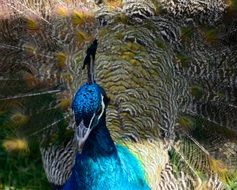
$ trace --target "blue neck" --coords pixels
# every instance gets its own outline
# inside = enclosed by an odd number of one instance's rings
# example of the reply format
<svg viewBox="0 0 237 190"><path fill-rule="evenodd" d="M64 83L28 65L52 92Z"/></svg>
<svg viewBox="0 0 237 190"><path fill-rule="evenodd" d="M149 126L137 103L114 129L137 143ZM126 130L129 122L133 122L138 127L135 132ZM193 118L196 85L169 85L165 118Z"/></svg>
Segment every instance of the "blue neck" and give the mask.
<svg viewBox="0 0 237 190"><path fill-rule="evenodd" d="M114 143L110 135L109 131L106 126L105 115L100 119L100 121L95 129L93 129L88 138L84 146L82 153L82 155L93 157L104 156L108 156L114 154L116 155L116 148Z"/></svg>
<svg viewBox="0 0 237 190"><path fill-rule="evenodd" d="M101 189L104 183L108 183L108 187L110 190L115 181L118 181L116 174L117 172L121 173L121 169L120 162L118 155L117 150L108 130L105 124L105 115L104 115L97 126L90 134L84 146L83 150L81 154L77 153L76 160L75 164L73 168L72 175L68 182L64 187L63 190L75 190L79 189L88 190L97 190ZM111 181L110 177L112 177L112 181ZM116 173L113 172L116 171Z"/></svg>
<svg viewBox="0 0 237 190"><path fill-rule="evenodd" d="M85 144L83 149L82 154L77 153L75 164L72 170L72 174L66 183L58 190L76 190L80 189L87 190L99 190L103 189L114 190L151 190L148 186L144 177L144 173L138 160L124 147L115 145L106 126L105 119L105 114L95 129L91 133Z"/></svg>

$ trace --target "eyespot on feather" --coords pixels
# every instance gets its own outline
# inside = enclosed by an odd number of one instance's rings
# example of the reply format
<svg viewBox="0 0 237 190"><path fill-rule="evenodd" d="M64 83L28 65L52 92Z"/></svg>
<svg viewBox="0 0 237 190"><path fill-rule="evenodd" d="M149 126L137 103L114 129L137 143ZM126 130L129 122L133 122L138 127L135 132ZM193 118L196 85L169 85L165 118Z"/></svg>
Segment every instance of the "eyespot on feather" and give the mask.
<svg viewBox="0 0 237 190"><path fill-rule="evenodd" d="M15 125L20 126L24 125L28 122L29 118L29 117L19 112L16 112L18 113L14 113L11 117L11 120Z"/></svg>
<svg viewBox="0 0 237 190"><path fill-rule="evenodd" d="M92 39L93 38L86 33L81 31L76 34L77 38L79 44L86 42L88 42L92 40Z"/></svg>
<svg viewBox="0 0 237 190"><path fill-rule="evenodd" d="M62 52L57 52L59 53L56 53L57 62L56 66L60 68L65 68L66 67L66 63L67 55L66 54Z"/></svg>
<svg viewBox="0 0 237 190"><path fill-rule="evenodd" d="M185 116L183 116L179 118L178 122L181 127L184 128L188 129L192 127L193 123L191 119Z"/></svg>
<svg viewBox="0 0 237 190"><path fill-rule="evenodd" d="M73 80L73 76L68 72L65 72L64 74L63 72L61 76L63 80L69 84L72 84Z"/></svg>
<svg viewBox="0 0 237 190"><path fill-rule="evenodd" d="M80 11L74 11L72 14L72 23L75 25L82 25L87 24L92 22L93 24L95 20L95 16L94 14L90 12Z"/></svg>
<svg viewBox="0 0 237 190"><path fill-rule="evenodd" d="M28 142L24 139L19 139L21 138L17 139L18 138L14 139L4 140L2 144L3 148L8 152L18 151L21 152L28 152L29 150Z"/></svg>
<svg viewBox="0 0 237 190"><path fill-rule="evenodd" d="M23 77L23 79L28 87L31 88L32 88L36 87L39 83L38 79L36 77L29 73L25 73Z"/></svg>
<svg viewBox="0 0 237 190"><path fill-rule="evenodd" d="M56 10L57 15L62 16L60 17L64 17L68 16L68 12L67 8L63 7L58 7Z"/></svg>
<svg viewBox="0 0 237 190"><path fill-rule="evenodd" d="M83 23L85 18L85 14L83 12L75 11L74 11L72 15L72 23L75 25L79 25Z"/></svg>
<svg viewBox="0 0 237 190"><path fill-rule="evenodd" d="M39 26L37 21L31 18L26 18L26 25L27 29L31 31L35 31L39 29Z"/></svg>
<svg viewBox="0 0 237 190"><path fill-rule="evenodd" d="M70 108L71 103L71 99L64 98L66 99L61 99L59 105L60 108L64 110L68 109L69 108Z"/></svg>

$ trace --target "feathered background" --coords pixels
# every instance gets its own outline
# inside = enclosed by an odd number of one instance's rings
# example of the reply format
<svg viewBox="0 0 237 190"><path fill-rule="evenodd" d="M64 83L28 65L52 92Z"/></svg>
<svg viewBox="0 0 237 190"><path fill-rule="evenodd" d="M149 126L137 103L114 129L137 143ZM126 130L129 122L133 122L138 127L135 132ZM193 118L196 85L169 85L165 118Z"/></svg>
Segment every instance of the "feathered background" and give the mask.
<svg viewBox="0 0 237 190"><path fill-rule="evenodd" d="M152 189L190 190L195 189L205 190L237 189L237 56L237 0L193 0L189 1L177 0L107 0L101 1L79 0L0 0L0 176L0 189L49 189L48 181L54 180L44 174L42 160L46 159L41 150L48 147L63 150L61 164L65 167L71 167L73 156L64 157L75 153L75 149L68 148L73 131L74 121L70 106L74 93L86 79L86 73L82 67L87 48L94 39L98 39L98 48L96 58L96 80L103 86L111 100L107 115L107 125L115 142L125 145L138 157L145 169L147 180ZM58 183L70 174L69 173L58 179Z"/></svg>

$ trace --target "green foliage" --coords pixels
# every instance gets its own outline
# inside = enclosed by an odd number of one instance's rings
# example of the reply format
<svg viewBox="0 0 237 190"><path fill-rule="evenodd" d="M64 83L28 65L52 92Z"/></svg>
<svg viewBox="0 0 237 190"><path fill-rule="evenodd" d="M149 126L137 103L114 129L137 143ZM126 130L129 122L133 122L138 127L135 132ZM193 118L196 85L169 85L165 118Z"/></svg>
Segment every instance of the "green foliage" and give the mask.
<svg viewBox="0 0 237 190"><path fill-rule="evenodd" d="M237 188L237 172L233 172L235 173L232 173L229 179L227 184L228 184L227 190L236 190Z"/></svg>
<svg viewBox="0 0 237 190"><path fill-rule="evenodd" d="M4 150L2 146L0 148L0 163L1 167L0 174L0 189L10 189L25 190L23 189L32 190L46 190L50 189L49 186L48 182L44 173L42 165L41 158L38 146L34 143L33 142L30 146L30 150L28 153L12 152L9 153ZM4 138L2 134L4 133L1 133L1 138L2 140Z"/></svg>
<svg viewBox="0 0 237 190"><path fill-rule="evenodd" d="M42 131L49 126L53 121L57 121L63 117L62 111L58 108L45 111L45 107L49 107L50 103L55 102L55 103L51 105L56 105L55 97L48 95L43 95L39 97L33 97L26 99L20 99L21 105L27 105L27 109L25 111L29 117L28 122L23 122L24 126L18 126L19 122L16 122L17 117L21 119L25 117L18 109L16 113L13 108L18 106L9 102L9 106L5 106L0 113L0 127L1 131L0 136L0 167L1 165L0 174L0 189L10 189L45 190L50 189L47 179L44 172L39 149L39 140L42 140ZM57 125L49 127L53 129L53 135L46 139L47 142L51 141L61 143L67 140L70 135L71 138L71 132L65 129L68 124L66 120L62 120ZM27 144L26 146L17 144L18 143L17 139L25 139ZM5 143L9 140L15 148L7 148Z"/></svg>

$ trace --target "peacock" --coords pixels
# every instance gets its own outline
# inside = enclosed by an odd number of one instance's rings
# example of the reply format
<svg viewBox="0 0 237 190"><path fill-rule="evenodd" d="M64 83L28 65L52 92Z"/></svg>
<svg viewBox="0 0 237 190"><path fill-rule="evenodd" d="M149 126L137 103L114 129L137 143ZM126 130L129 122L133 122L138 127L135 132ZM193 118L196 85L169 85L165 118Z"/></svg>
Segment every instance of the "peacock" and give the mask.
<svg viewBox="0 0 237 190"><path fill-rule="evenodd" d="M88 0L2 0L0 6L0 124L1 130L0 167L0 189L42 189L51 188L57 190L81 189L86 190L136 190L233 190L237 189L237 48L237 2L233 0L186 1L182 0L109 0L96 1ZM16 159L23 167L13 167ZM23 175L30 176L22 183ZM46 178L48 183L43 187ZM21 173L19 178L15 173Z"/></svg>
<svg viewBox="0 0 237 190"><path fill-rule="evenodd" d="M62 189L120 189L126 189L130 190L140 189L149 190L144 177L144 173L141 169L140 163L136 159L125 147L119 146L116 147L112 139L106 126L105 115L106 117L106 110L109 100L103 88L94 82L94 75L89 71L93 71L93 65L97 41L95 40L90 48L88 49L84 64L88 64L88 82L81 87L77 92L72 103L72 107L75 117L76 124L75 135L77 146L77 151L74 165L72 169L71 175L68 180L63 186ZM92 57L93 61L89 61ZM131 163L128 166L127 163Z"/></svg>

